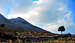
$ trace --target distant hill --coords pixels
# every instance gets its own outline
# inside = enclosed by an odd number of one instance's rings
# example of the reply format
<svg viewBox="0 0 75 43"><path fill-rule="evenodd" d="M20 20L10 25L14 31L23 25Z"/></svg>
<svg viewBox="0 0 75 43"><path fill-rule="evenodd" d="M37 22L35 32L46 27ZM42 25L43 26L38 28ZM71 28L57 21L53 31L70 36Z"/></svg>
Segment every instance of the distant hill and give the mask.
<svg viewBox="0 0 75 43"><path fill-rule="evenodd" d="M2 28L6 29L14 29L21 30L32 31L36 31L41 32L52 33L45 30L43 30L43 29L33 25L28 22L22 18L21 17L10 19L5 18L1 13L0 15L0 24L2 24L6 25ZM1 28L3 27L0 27Z"/></svg>

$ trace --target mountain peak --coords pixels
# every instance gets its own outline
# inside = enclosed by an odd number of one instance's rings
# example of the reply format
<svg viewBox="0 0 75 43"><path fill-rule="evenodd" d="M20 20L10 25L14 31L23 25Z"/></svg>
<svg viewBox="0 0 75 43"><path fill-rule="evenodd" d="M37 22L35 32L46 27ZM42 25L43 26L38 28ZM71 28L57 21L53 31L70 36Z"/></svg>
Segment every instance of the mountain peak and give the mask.
<svg viewBox="0 0 75 43"><path fill-rule="evenodd" d="M21 20L23 21L24 19L20 17L18 17L14 19Z"/></svg>
<svg viewBox="0 0 75 43"><path fill-rule="evenodd" d="M18 19L22 19L24 18L18 17L16 18Z"/></svg>
<svg viewBox="0 0 75 43"><path fill-rule="evenodd" d="M29 24L29 22L28 22L22 18L20 17L16 17L18 18L10 19L10 20L16 23L21 22L19 23L25 24Z"/></svg>

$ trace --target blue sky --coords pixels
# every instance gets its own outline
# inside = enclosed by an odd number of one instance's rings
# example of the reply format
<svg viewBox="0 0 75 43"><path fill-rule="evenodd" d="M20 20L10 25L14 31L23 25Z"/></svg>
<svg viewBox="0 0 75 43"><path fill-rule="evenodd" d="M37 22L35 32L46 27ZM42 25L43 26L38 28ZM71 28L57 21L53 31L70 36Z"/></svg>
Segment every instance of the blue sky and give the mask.
<svg viewBox="0 0 75 43"><path fill-rule="evenodd" d="M39 1L37 0L31 0L34 1Z"/></svg>
<svg viewBox="0 0 75 43"><path fill-rule="evenodd" d="M74 20L75 16L75 6L74 8L75 4L75 0L0 0L0 13L2 13L5 17L9 19L13 18L22 17L23 18L34 25L35 25L44 29L51 32L56 33L60 33L56 30L58 30L58 27L62 25L65 26L66 30L64 33L70 33L74 34L75 33L74 29L75 31L74 27L75 29L75 18Z"/></svg>
<svg viewBox="0 0 75 43"><path fill-rule="evenodd" d="M70 0L72 1L69 1L68 5L68 9L72 11L72 16L74 24L75 22L75 6L74 8L75 4L75 0Z"/></svg>

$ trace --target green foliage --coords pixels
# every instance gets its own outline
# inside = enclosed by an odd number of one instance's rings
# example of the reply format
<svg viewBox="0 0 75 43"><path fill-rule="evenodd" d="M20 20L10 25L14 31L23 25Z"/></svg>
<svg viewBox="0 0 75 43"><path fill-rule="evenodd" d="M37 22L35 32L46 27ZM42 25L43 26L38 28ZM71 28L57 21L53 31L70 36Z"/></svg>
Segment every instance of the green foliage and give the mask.
<svg viewBox="0 0 75 43"><path fill-rule="evenodd" d="M58 31L62 31L60 32L64 31L65 31L65 30L64 26L60 26L58 29Z"/></svg>

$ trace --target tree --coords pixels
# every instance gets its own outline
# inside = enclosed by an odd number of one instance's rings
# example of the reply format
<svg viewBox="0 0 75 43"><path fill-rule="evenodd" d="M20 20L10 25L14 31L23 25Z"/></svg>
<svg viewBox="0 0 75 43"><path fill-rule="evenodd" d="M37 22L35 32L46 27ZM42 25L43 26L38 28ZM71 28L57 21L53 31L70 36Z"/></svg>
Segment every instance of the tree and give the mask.
<svg viewBox="0 0 75 43"><path fill-rule="evenodd" d="M62 34L62 32L65 31L65 27L64 26L60 26L58 29L58 31L61 31L61 36Z"/></svg>
<svg viewBox="0 0 75 43"><path fill-rule="evenodd" d="M66 34L70 37L72 36L71 33Z"/></svg>
<svg viewBox="0 0 75 43"><path fill-rule="evenodd" d="M5 27L5 24L1 24L0 27Z"/></svg>
<svg viewBox="0 0 75 43"><path fill-rule="evenodd" d="M3 31L3 27L5 27L5 24L0 24L0 31Z"/></svg>

